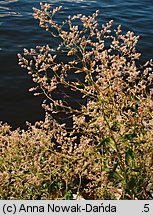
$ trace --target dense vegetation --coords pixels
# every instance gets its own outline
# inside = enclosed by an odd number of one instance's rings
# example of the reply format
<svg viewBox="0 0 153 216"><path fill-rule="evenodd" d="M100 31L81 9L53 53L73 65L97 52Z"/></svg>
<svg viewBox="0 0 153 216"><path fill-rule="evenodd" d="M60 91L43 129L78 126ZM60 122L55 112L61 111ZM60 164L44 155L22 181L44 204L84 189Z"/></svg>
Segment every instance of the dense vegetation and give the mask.
<svg viewBox="0 0 153 216"><path fill-rule="evenodd" d="M113 20L101 26L97 21L98 11L89 16L80 14L68 17L63 23L56 22L54 18L62 7L51 9L51 5L40 3L41 9L34 8L34 18L40 20L40 27L45 28L59 43L57 47L49 45L36 47L30 50L24 49L24 55L18 54L20 66L28 70L35 85L30 91L34 91L36 95L43 94L45 98L42 105L46 112L45 122L36 122L34 126L28 123L28 130L19 129L12 131L9 125L1 123L0 128L0 145L1 149L0 168L0 195L1 199L72 199L74 194L80 195L86 199L147 199L147 191L153 188L152 175L153 113L153 75L152 71L153 65L151 60L141 66L139 60L140 56L135 47L139 38L132 32L122 33L121 26L112 29ZM71 120L71 127L66 123L55 120L55 116L63 116ZM58 60L63 56L63 61Z"/></svg>

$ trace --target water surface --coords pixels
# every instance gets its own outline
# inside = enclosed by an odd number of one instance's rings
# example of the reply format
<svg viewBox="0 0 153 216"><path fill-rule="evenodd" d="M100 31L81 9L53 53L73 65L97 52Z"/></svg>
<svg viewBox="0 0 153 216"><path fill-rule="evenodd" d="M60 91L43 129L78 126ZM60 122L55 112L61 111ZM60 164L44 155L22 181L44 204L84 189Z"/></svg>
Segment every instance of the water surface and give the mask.
<svg viewBox="0 0 153 216"><path fill-rule="evenodd" d="M28 92L28 90L33 84L30 77L25 70L21 69L17 64L17 53L21 53L23 48L33 48L37 45L48 44L53 44L55 43L46 32L38 27L38 22L32 18L32 7L39 7L39 1L35 0L0 0L0 120L10 123L14 128L19 127L25 127L25 121L35 122L37 120L43 119L44 115L44 111L41 107L41 98L37 98ZM56 0L41 1L50 3L54 6L62 5L63 8L58 17L59 21L65 19L68 15L73 14L80 13L88 15L99 9L100 13L99 19L101 23L113 19L116 25L121 24L123 27L124 32L131 30L135 32L135 34L141 36L141 40L138 45L137 49L143 53L142 62L153 57L153 24L153 0L144 0L140 1L136 0L80 0L66 0L64 1Z"/></svg>

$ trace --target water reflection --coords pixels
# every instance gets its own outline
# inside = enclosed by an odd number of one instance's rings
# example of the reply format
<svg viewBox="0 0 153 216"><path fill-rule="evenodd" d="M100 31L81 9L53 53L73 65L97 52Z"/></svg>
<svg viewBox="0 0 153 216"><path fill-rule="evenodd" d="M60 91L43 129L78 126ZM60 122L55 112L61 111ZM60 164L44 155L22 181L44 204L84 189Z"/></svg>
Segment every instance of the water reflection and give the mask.
<svg viewBox="0 0 153 216"><path fill-rule="evenodd" d="M22 15L18 12L11 12L5 13L7 12L3 13L0 13L0 18L10 16L20 16Z"/></svg>
<svg viewBox="0 0 153 216"><path fill-rule="evenodd" d="M1 1L0 4L6 4L19 1L20 0L3 0L5 1Z"/></svg>
<svg viewBox="0 0 153 216"><path fill-rule="evenodd" d="M7 0L3 1L0 1L0 18L10 16L21 16L21 14L17 11L12 11L10 7L8 7L8 4L11 3L17 2L19 0ZM7 7L5 6L6 4L7 6Z"/></svg>
<svg viewBox="0 0 153 216"><path fill-rule="evenodd" d="M50 2L52 3L57 2L77 2L75 3L80 2L90 2L91 3L96 1L94 0L50 0L46 1L49 3Z"/></svg>

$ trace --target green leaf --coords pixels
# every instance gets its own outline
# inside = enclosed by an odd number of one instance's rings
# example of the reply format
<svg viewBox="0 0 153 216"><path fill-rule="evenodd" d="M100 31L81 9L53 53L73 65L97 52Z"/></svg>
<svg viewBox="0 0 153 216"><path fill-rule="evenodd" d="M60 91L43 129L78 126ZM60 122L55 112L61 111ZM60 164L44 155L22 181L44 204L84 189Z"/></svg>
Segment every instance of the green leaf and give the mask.
<svg viewBox="0 0 153 216"><path fill-rule="evenodd" d="M133 164L134 157L134 153L132 149L128 149L128 150L125 155L125 162L127 166L132 166Z"/></svg>
<svg viewBox="0 0 153 216"><path fill-rule="evenodd" d="M106 145L110 147L114 150L117 151L116 145L113 139L109 137L106 138L102 140L101 141L97 146L98 148L102 146L105 146Z"/></svg>
<svg viewBox="0 0 153 216"><path fill-rule="evenodd" d="M107 143L111 148L117 152L116 144L115 143L113 139L111 138L109 138L109 142L107 142Z"/></svg>
<svg viewBox="0 0 153 216"><path fill-rule="evenodd" d="M133 141L134 138L137 137L137 133L133 132L133 133L126 134L123 136L123 140L128 141Z"/></svg>
<svg viewBox="0 0 153 216"><path fill-rule="evenodd" d="M120 175L116 172L114 172L113 175L114 178L118 180L122 179L121 178Z"/></svg>
<svg viewBox="0 0 153 216"><path fill-rule="evenodd" d="M65 200L72 200L73 198L73 194L71 190L68 190L65 195Z"/></svg>

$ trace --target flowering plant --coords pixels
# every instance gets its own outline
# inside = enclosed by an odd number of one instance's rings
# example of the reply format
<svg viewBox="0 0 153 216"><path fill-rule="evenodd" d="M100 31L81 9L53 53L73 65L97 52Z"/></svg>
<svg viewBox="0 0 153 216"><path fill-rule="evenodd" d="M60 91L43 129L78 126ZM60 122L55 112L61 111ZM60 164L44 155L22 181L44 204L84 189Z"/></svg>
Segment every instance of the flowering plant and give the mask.
<svg viewBox="0 0 153 216"><path fill-rule="evenodd" d="M147 188L150 185L152 161L153 127L153 85L152 60L148 61L144 65L140 65L139 60L141 54L137 52L135 47L138 41L139 37L135 36L133 32L122 33L121 26L112 30L113 20L100 26L96 19L98 15L99 11L89 16L80 14L68 17L65 21L59 23L54 20L54 16L61 10L61 6L51 10L51 5L40 3L41 9L34 8L34 18L39 20L39 25L47 31L51 33L52 37L58 38L59 43L57 47L47 45L45 46L38 46L34 49L28 50L24 48L24 55L18 54L20 67L26 68L31 76L35 85L30 91L35 91L35 95L44 94L45 99L42 105L48 114L59 113L69 115L72 119L72 127L69 128L56 122L53 128L50 123L46 132L51 134L51 144L45 143L49 148L50 154L46 154L46 161L51 161L44 166L50 169L51 179L47 181L50 186L53 182L57 182L65 186L54 187L57 197L62 197L64 192L66 198L70 192L80 194L87 199L145 199L147 196ZM70 99L71 95L81 101L78 105L73 106L73 98ZM40 130L45 130L43 124L37 123L35 127L40 127ZM58 61L61 54L65 60ZM58 195L56 191L61 191Z"/></svg>

